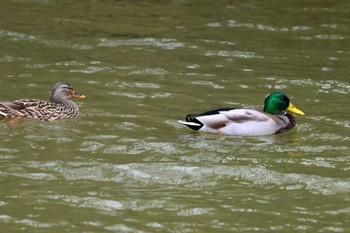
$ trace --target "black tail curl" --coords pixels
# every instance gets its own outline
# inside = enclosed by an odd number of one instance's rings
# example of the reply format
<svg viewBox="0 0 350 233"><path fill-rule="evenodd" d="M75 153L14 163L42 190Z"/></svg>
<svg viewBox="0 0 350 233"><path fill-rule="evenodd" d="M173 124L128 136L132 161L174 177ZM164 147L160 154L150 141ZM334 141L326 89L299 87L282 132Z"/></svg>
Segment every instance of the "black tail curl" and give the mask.
<svg viewBox="0 0 350 233"><path fill-rule="evenodd" d="M188 114L186 117L186 122L192 122L197 124L199 125L185 125L187 126L193 130L198 130L202 128L203 127L203 123L196 119L196 117L200 116L197 114Z"/></svg>

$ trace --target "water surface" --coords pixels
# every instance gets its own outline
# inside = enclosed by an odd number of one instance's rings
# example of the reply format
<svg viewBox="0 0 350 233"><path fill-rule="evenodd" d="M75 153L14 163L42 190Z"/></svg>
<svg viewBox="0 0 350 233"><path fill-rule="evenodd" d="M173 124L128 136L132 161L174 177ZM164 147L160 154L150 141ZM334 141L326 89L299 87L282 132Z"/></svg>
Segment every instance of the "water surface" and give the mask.
<svg viewBox="0 0 350 233"><path fill-rule="evenodd" d="M49 123L25 119L12 126L7 120L0 122L0 226L6 232L289 232L348 232L350 228L350 205L349 92L349 3L345 1L221 1L217 3L210 1L41 1L9 0L1 3L0 42L0 85L1 101L28 97L47 99L52 86L59 81L69 82L88 98L76 101L82 111L77 119ZM201 112L212 108L246 106L261 107L266 94L275 90L285 92L296 106L305 112L306 116L296 116L298 126L290 132L278 135L258 137L219 136L191 131L177 122L189 113Z"/></svg>

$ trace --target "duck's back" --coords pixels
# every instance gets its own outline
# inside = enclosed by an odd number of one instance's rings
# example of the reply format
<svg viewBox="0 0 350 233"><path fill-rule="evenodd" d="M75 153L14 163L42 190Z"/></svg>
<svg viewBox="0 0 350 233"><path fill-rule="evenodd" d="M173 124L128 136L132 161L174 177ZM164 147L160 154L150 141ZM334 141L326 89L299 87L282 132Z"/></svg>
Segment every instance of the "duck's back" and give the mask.
<svg viewBox="0 0 350 233"><path fill-rule="evenodd" d="M66 119L75 117L80 113L77 107L73 106L56 103L41 100L37 99L21 99L10 102L6 102L0 103L0 108L2 107L3 111L7 113L6 117L24 117L33 118L44 121L51 121L61 119Z"/></svg>

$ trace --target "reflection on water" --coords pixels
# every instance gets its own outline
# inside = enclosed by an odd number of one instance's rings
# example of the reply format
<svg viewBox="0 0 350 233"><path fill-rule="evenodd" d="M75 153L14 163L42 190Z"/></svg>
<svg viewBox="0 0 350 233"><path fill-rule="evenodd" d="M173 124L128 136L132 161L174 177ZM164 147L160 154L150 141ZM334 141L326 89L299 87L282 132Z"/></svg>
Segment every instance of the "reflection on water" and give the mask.
<svg viewBox="0 0 350 233"><path fill-rule="evenodd" d="M349 4L346 0L326 3L258 1L245 2L175 1L163 3L104 1L55 2L51 1L7 1L1 8L0 40L3 50L0 56L1 74L0 87L1 101L28 98L47 99L52 85L59 81L68 81L88 96L85 102L76 101L82 113L77 119L49 123L23 119L13 125L7 120L0 121L0 185L0 221L3 231L64 232L247 232L347 232L349 228L349 195L350 191L349 168L349 118L348 97L350 90L347 67L349 63L348 25L347 21ZM261 108L266 95L273 90L283 91L305 112L306 116L296 116L298 127L286 133L261 137L222 136L193 132L177 123L188 113L219 107L251 106Z"/></svg>

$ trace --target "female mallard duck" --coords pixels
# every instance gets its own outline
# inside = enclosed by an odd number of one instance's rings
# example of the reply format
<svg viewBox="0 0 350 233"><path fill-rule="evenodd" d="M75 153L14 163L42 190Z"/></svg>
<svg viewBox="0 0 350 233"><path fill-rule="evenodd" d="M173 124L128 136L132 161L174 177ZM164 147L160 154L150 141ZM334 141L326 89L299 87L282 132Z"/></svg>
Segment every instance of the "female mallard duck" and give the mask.
<svg viewBox="0 0 350 233"><path fill-rule="evenodd" d="M66 119L75 117L79 114L79 110L76 104L67 99L71 97L76 98L85 98L85 96L78 94L75 90L70 84L66 83L57 83L52 89L51 93L50 102L45 101L36 99L22 99L9 102L0 102L0 118L10 118L23 117L34 118L43 121L51 121L61 119Z"/></svg>
<svg viewBox="0 0 350 233"><path fill-rule="evenodd" d="M284 93L276 92L272 92L266 97L263 111L249 108L222 108L209 111L199 114L190 114L186 116L186 121L179 121L183 124L194 130L231 135L254 136L268 135L282 133L294 128L296 122L292 114L284 112L282 111L287 110L293 113L304 115L304 112L298 109L291 103L289 99Z"/></svg>

